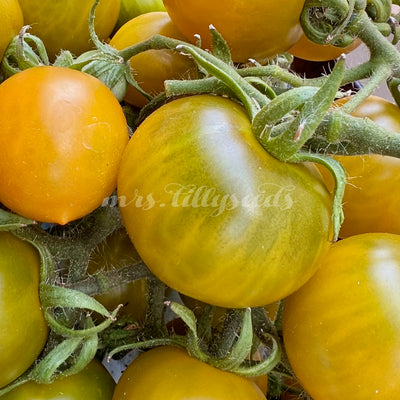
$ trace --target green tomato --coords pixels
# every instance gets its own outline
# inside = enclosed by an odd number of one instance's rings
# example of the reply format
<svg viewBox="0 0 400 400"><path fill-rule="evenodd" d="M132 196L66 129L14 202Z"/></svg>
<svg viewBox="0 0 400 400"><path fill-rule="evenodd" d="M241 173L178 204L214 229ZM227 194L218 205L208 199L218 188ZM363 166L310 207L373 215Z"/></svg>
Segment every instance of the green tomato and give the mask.
<svg viewBox="0 0 400 400"><path fill-rule="evenodd" d="M165 7L162 0L121 0L120 12L116 26L116 29L120 27L128 21L135 17L149 12L160 11L166 11Z"/></svg>
<svg viewBox="0 0 400 400"><path fill-rule="evenodd" d="M169 286L182 293L207 303L230 308L262 306L283 298L296 290L314 274L318 265L318 260L329 247L331 236L331 198L315 166L284 163L269 155L257 141L252 131L250 121L244 109L233 101L218 96L200 95L174 100L156 110L138 127L125 150L119 171L118 184L119 205L124 223L130 237L142 259L152 272Z"/></svg>
<svg viewBox="0 0 400 400"><path fill-rule="evenodd" d="M32 381L19 386L2 396L2 400L112 400L115 383L113 379L104 366L99 361L95 360L79 373L63 378L56 380L49 384L40 384Z"/></svg>
<svg viewBox="0 0 400 400"><path fill-rule="evenodd" d="M48 329L40 306L39 293L39 282L40 258L37 250L30 244L16 237L8 232L0 232L0 354L0 388L14 380L27 370L35 360L42 350L47 339Z"/></svg>

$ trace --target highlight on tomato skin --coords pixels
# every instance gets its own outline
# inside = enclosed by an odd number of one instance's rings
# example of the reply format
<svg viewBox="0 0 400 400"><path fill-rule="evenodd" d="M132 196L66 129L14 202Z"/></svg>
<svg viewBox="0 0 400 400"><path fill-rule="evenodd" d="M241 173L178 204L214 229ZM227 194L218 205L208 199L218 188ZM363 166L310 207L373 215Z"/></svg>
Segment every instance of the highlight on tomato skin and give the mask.
<svg viewBox="0 0 400 400"><path fill-rule="evenodd" d="M164 81L171 79L193 79L197 77L197 68L194 62L189 58L171 50L162 49L164 50L148 50L136 55L129 60L135 78L141 88L150 95L154 96L164 91ZM179 31L173 23L167 13L162 11L158 12L151 12L140 15L126 22L113 36L110 41L110 45L119 50L123 49L148 39L157 34L160 34L174 39L185 40L185 38ZM134 106L140 108L147 104L148 100L133 87L129 84L124 100Z"/></svg>
<svg viewBox="0 0 400 400"><path fill-rule="evenodd" d="M282 329L284 344L289 361L295 374L310 396L315 400L342 400L347 398L350 392L352 400L379 399L396 399L400 390L400 367L398 361L400 350L400 341L398 333L400 328L400 303L399 299L400 283L400 235L377 233L367 233L346 238L333 244L314 276L296 292L285 300Z"/></svg>
<svg viewBox="0 0 400 400"><path fill-rule="evenodd" d="M272 0L267 1L261 0L246 1L242 0L220 0L216 1L208 0L163 0L167 11L175 25L186 37L188 41L194 43L196 39L194 35L200 35L203 48L211 49L211 40L208 26L213 25L222 35L230 47L233 61L245 63L251 58L263 63L269 58L287 51L300 37L302 30L299 22L304 0L286 0L282 1Z"/></svg>
<svg viewBox="0 0 400 400"><path fill-rule="evenodd" d="M112 400L160 400L206 399L225 400L265 400L265 396L256 384L250 380L232 373L220 370L188 355L187 351L178 347L166 346L160 346L143 353L131 363L123 373L117 384Z"/></svg>
<svg viewBox="0 0 400 400"><path fill-rule="evenodd" d="M16 237L11 233L0 230L0 316L0 389L19 377L33 364L45 345L48 335L48 329L39 301L40 258L39 253L33 245Z"/></svg>
<svg viewBox="0 0 400 400"><path fill-rule="evenodd" d="M51 66L42 66L28 69L14 75L3 82L0 86L0 125L2 129L0 137L0 148L6 149L0 159L0 202L17 214L41 222L64 224L87 215L102 204L103 200L115 190L119 164L124 150L129 140L128 127L122 108L110 90L96 78L82 72L66 68Z"/></svg>
<svg viewBox="0 0 400 400"><path fill-rule="evenodd" d="M222 97L207 95L197 95L172 101L156 110L138 127L125 150L119 172L117 188L120 210L125 227L143 261L160 280L179 292L210 304L230 308L254 307L271 303L285 297L303 284L315 271L317 260L327 251L331 238L331 198L315 166L283 163L269 155L255 139L246 111L236 103Z"/></svg>

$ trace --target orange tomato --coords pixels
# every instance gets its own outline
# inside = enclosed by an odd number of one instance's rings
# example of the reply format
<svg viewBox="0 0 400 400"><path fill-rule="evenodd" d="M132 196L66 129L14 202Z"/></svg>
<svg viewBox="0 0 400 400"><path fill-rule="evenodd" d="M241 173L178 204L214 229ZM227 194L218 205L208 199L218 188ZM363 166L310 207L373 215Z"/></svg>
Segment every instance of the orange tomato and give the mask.
<svg viewBox="0 0 400 400"><path fill-rule="evenodd" d="M392 157L371 154L369 155L343 156L334 156L345 168L348 180L343 200L343 207L345 218L339 235L344 238L356 234L373 232L400 233L400 218L399 209L400 187L400 159ZM371 119L379 125L395 132L400 132L400 111L399 107L382 98L375 96L371 96L351 114L357 117ZM328 187L333 189L333 182L330 174L324 167L319 167ZM336 106L341 104L349 98L336 102Z"/></svg>
<svg viewBox="0 0 400 400"><path fill-rule="evenodd" d="M134 76L141 88L152 95L156 95L164 90L164 81L169 79L194 78L197 76L197 70L192 60L171 50L148 50L131 58L129 62L134 72ZM185 40L185 39L172 22L166 12L149 12L141 15L130 20L119 29L111 39L110 44L119 50L130 46L150 38L154 35L159 34L176 39ZM148 100L133 87L129 86L126 94L125 99L130 104L140 108L147 104Z"/></svg>
<svg viewBox="0 0 400 400"><path fill-rule="evenodd" d="M308 39L304 33L303 33L300 38L288 51L289 53L298 58L310 61L318 61L318 62L334 60L344 53L346 54L352 51L360 45L361 41L357 39L355 40L349 45L343 48L330 45L323 45L315 43Z"/></svg>
<svg viewBox="0 0 400 400"><path fill-rule="evenodd" d="M233 61L238 62L247 62L249 58L253 58L260 62L264 62L268 58L287 51L300 37L302 30L300 24L300 16L305 0L254 0L250 1L238 0L164 0L164 4L172 20L177 27L191 42L195 41L194 34L200 34L202 41L202 47L211 49L211 39L209 29L210 23L220 32L230 47Z"/></svg>
<svg viewBox="0 0 400 400"><path fill-rule="evenodd" d="M13 211L25 217L40 221L64 224L84 216L102 204L103 200L112 193L116 186L117 173L121 157L129 138L126 120L120 105L110 90L97 79L85 73L70 69L51 66L43 66L31 68L16 74L4 81L0 86L0 147L3 151L0 160L0 202Z"/></svg>

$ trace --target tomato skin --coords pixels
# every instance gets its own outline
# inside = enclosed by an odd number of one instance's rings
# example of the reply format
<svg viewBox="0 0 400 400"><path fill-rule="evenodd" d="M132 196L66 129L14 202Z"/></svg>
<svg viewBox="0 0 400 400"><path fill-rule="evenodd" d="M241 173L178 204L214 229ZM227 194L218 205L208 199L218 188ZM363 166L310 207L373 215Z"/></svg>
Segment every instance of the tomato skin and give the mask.
<svg viewBox="0 0 400 400"><path fill-rule="evenodd" d="M0 201L14 212L35 220L63 224L83 216L100 206L104 198L110 195L116 186L117 171L123 151L129 139L127 124L122 109L110 90L97 79L78 71L57 67L35 67L12 76L0 85L0 127L0 147L7 150L0 159Z"/></svg>
<svg viewBox="0 0 400 400"><path fill-rule="evenodd" d="M339 235L344 238L352 235L371 232L383 232L400 234L400 216L398 211L400 194L400 160L391 156L372 155L342 156L334 156L345 168L348 180L343 200L343 207L345 218ZM381 126L395 132L400 132L400 112L399 107L378 96L371 96L351 114L361 118L369 118ZM325 169L321 168L321 172L329 187L333 189L333 183L330 175ZM336 105L343 104L339 100Z"/></svg>
<svg viewBox="0 0 400 400"><path fill-rule="evenodd" d="M400 351L400 339L398 334L400 327L400 303L399 299L400 285L400 236L391 234L375 233L352 236L338 242L332 246L315 275L295 293L286 299L283 317L283 337L289 360L297 377L314 400L342 400L348 397L350 392L353 400L397 398L400 388L400 366L398 362Z"/></svg>
<svg viewBox="0 0 400 400"><path fill-rule="evenodd" d="M57 54L62 50L68 50L77 56L94 47L90 39L88 24L89 14L94 1L90 0L61 0L56 1L52 0L19 0L23 13L25 24L31 25L30 33L39 37L44 43L51 59L54 59ZM120 8L120 0L101 0L96 9L95 16L95 30L100 40L106 40L111 33L117 21Z"/></svg>
<svg viewBox="0 0 400 400"><path fill-rule="evenodd" d="M302 32L299 21L304 2L297 0L274 1L254 0L250 2L242 0L220 0L216 1L208 0L162 0L172 20L178 28L191 42L195 41L194 34L200 34L203 47L210 49L211 45L209 27L210 23L221 33L230 46L233 62L247 62L250 57L262 63L268 58L284 52L290 48L299 38Z"/></svg>
<svg viewBox="0 0 400 400"><path fill-rule="evenodd" d="M114 232L95 248L90 257L90 261L88 267L88 273L93 274L99 271L108 271L130 265L140 261L140 257L137 252L124 229L121 229ZM112 311L117 308L120 304L124 305L119 312L117 316L126 315L132 317L139 321L144 321L147 305L147 287L146 280L142 279L124 284L114 288L110 291L101 295L93 296L109 310Z"/></svg>
<svg viewBox="0 0 400 400"><path fill-rule="evenodd" d="M268 155L255 139L248 117L241 106L225 98L208 95L199 95L175 100L158 109L139 126L127 147L121 164L117 187L122 218L129 235L144 262L158 278L177 291L207 303L230 308L265 305L284 297L295 290L315 272L317 258L322 255L328 246L331 226L331 202L328 192L319 177L315 175L304 165L285 164Z"/></svg>
<svg viewBox="0 0 400 400"><path fill-rule="evenodd" d="M88 366L79 373L63 378L58 379L49 384L41 384L31 381L19 386L2 396L4 400L111 400L115 386L115 383L111 376L105 368L99 361L93 360Z"/></svg>
<svg viewBox="0 0 400 400"><path fill-rule="evenodd" d="M18 34L23 25L23 18L22 11L18 2L18 0L0 0L0 62L8 45L14 36Z"/></svg>
<svg viewBox="0 0 400 400"><path fill-rule="evenodd" d="M170 79L195 78L197 75L197 70L193 61L189 58L171 50L148 50L131 58L129 62L134 72L134 76L141 88L152 95L156 95L164 90L164 81ZM166 12L149 12L141 15L132 19L122 26L115 34L110 41L110 45L120 50L148 39L157 34L160 34L174 39L185 40L184 36L180 33L174 25ZM140 108L147 104L148 100L129 84L125 97L125 101L135 106Z"/></svg>
<svg viewBox="0 0 400 400"><path fill-rule="evenodd" d="M121 0L121 4L120 11L117 23L118 28L133 18L139 15L146 13L158 11L166 11L165 7L162 0Z"/></svg>
<svg viewBox="0 0 400 400"><path fill-rule="evenodd" d="M48 329L40 306L39 293L39 282L40 258L36 249L30 244L5 231L0 231L0 316L0 388L6 385L18 377L30 367L42 350L47 339Z"/></svg>
<svg viewBox="0 0 400 400"><path fill-rule="evenodd" d="M113 400L131 400L135 399L148 400L174 400L197 399L224 400L265 400L265 397L255 383L245 378L232 373L220 370L189 356L186 351L179 348L165 346L152 349L142 354L129 365L118 382L114 393Z"/></svg>
<svg viewBox="0 0 400 400"><path fill-rule="evenodd" d="M333 60L338 58L341 54L345 54L349 53L359 46L362 42L358 39L354 40L351 44L343 48L330 45L323 45L315 43L308 39L304 33L300 37L298 41L288 50L289 53L298 58L304 59L304 60L320 62Z"/></svg>

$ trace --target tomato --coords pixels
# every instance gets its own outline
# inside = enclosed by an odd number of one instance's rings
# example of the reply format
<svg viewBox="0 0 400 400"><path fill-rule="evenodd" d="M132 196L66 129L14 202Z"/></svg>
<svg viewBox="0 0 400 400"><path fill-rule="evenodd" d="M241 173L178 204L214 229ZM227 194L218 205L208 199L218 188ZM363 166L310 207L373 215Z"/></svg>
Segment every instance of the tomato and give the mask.
<svg viewBox="0 0 400 400"><path fill-rule="evenodd" d="M17 35L23 25L23 18L22 11L18 2L18 0L0 0L0 62L2 58L4 53L4 52L9 44L13 37Z"/></svg>
<svg viewBox="0 0 400 400"><path fill-rule="evenodd" d="M353 400L378 399L396 399L400 390L400 365L398 361L400 353L400 298L400 236L392 234L372 233L353 236L338 242L332 246L315 275L295 293L286 299L283 317L283 338L289 360L297 377L314 400L341 400L349 398L350 393Z"/></svg>
<svg viewBox="0 0 400 400"><path fill-rule="evenodd" d="M390 156L372 155L342 156L334 156L345 168L348 178L348 183L346 187L343 202L343 207L345 219L340 232L341 238L362 233L375 232L400 233L400 216L398 211L400 194L400 160ZM353 115L362 118L369 118L381 126L395 132L400 132L400 109L395 105L377 96L371 96L354 111ZM333 185L329 172L320 168L328 184L332 189Z"/></svg>
<svg viewBox="0 0 400 400"><path fill-rule="evenodd" d="M32 68L12 76L0 85L0 127L0 148L4 149L0 162L0 202L13 211L26 217L44 222L52 222L63 224L86 215L100 205L105 197L109 196L116 187L117 171L122 154L129 138L127 125L122 109L110 90L97 79L81 72L64 68L48 66Z"/></svg>
<svg viewBox="0 0 400 400"><path fill-rule="evenodd" d="M29 31L40 38L44 43L49 54L52 59L62 50L69 50L76 56L84 52L93 48L93 44L90 40L88 25L88 21L91 8L94 2L93 0L61 0L56 1L52 0L19 0L23 13L25 24L29 24L33 28ZM95 30L101 41L107 39L116 24L120 8L120 0L101 0L96 10L95 17Z"/></svg>
<svg viewBox="0 0 400 400"><path fill-rule="evenodd" d="M233 62L246 62L250 58L263 62L268 58L284 52L290 48L299 38L302 32L299 19L304 4L304 0L290 0L278 1L252 0L251 2L242 0L221 0L217 1L209 0L162 0L172 20L181 32L191 41L195 41L194 34L200 34L203 47L210 49L211 43L209 28L211 23L222 35L230 46Z"/></svg>
<svg viewBox="0 0 400 400"><path fill-rule="evenodd" d="M63 378L58 379L49 384L41 384L31 381L19 386L2 396L4 400L111 400L112 398L115 383L111 376L102 364L98 361L94 360L83 370L76 374Z"/></svg>
<svg viewBox="0 0 400 400"><path fill-rule="evenodd" d="M48 329L41 309L39 297L39 284L40 258L36 249L30 244L5 231L0 231L0 329L0 388L6 385L18 377L30 367L42 350L47 339Z"/></svg>
<svg viewBox="0 0 400 400"><path fill-rule="evenodd" d="M346 54L352 51L362 43L359 39L354 40L353 43L343 48L330 45L323 45L315 43L308 39L303 32L300 39L287 51L296 57L306 60L319 62L333 60L337 58L344 53Z"/></svg>
<svg viewBox="0 0 400 400"><path fill-rule="evenodd" d="M302 285L315 271L318 259L326 250L330 240L331 222L331 202L329 193L314 168L280 162L265 152L253 135L247 114L241 106L228 99L210 95L198 95L175 100L154 111L138 128L128 144L121 163L117 187L122 218L129 235L142 259L152 272L169 286L184 294L213 305L236 308L269 304L288 295Z"/></svg>
<svg viewBox="0 0 400 400"><path fill-rule="evenodd" d="M162 0L121 0L121 4L120 11L117 23L118 28L127 22L131 19L139 15L150 12L159 11L165 11L165 7Z"/></svg>
<svg viewBox="0 0 400 400"><path fill-rule="evenodd" d="M197 70L193 61L189 58L171 50L149 50L131 58L129 62L134 72L134 76L141 88L152 95L156 95L164 90L164 80L171 79L194 78L197 74ZM120 50L140 42L146 40L155 35L159 34L176 39L184 40L184 38L171 21L166 12L151 12L139 16L129 21L118 30L110 41L110 45ZM137 107L142 107L149 101L135 89L129 85L125 98L128 103Z"/></svg>
<svg viewBox="0 0 400 400"><path fill-rule="evenodd" d="M91 255L88 270L89 274L93 274L100 270L108 271L130 265L139 262L140 258L128 236L124 229L113 232L104 242L95 248ZM121 310L118 315L128 315L142 322L145 316L147 303L147 288L146 281L143 279L118 286L107 293L94 297L103 304L107 309L111 311L118 307L122 303L124 306Z"/></svg>
<svg viewBox="0 0 400 400"><path fill-rule="evenodd" d="M178 348L165 346L152 349L142 354L129 365L118 382L114 393L113 400L131 400L135 399L148 400L178 400L195 399L230 400L265 400L265 397L259 388L252 381L229 372L220 370L189 356L185 350Z"/></svg>

